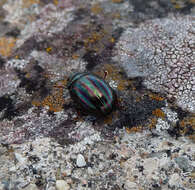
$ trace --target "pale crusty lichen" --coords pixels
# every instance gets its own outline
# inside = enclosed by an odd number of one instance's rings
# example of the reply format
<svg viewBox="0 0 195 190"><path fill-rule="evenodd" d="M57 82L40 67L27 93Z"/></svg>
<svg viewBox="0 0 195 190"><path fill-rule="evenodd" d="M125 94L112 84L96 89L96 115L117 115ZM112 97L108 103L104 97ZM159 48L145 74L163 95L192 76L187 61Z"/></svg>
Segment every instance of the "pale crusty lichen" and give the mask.
<svg viewBox="0 0 195 190"><path fill-rule="evenodd" d="M129 77L144 77L144 85L148 88L160 92L165 93L169 98L173 98L178 105L184 109L195 113L195 96L194 92L195 86L195 79L194 75L195 65L195 56L194 52L195 48L194 21L194 16L183 16L181 17L174 17L163 19L150 20L142 24L137 28L128 28L119 41L116 52L118 54L117 61L120 61L126 72Z"/></svg>

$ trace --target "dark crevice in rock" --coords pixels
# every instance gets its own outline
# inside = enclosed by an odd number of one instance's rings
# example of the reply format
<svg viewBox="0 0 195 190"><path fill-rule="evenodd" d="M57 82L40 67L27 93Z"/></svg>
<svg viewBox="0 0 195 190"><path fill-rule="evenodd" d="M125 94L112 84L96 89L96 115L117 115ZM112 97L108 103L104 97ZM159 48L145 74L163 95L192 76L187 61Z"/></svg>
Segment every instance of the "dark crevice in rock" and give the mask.
<svg viewBox="0 0 195 190"><path fill-rule="evenodd" d="M136 102L136 101L133 97L128 99L128 100L125 104L127 108L126 110L119 110L121 111L120 116L121 114L119 121L116 122L116 126L117 124L120 129L123 126L128 127L130 128L134 126L143 125L152 115L153 110L159 109L165 106L165 101L152 100L147 96L146 95L143 99L138 102Z"/></svg>
<svg viewBox="0 0 195 190"><path fill-rule="evenodd" d="M11 107L13 101L10 97L6 96L2 96L4 97L0 97L0 111L1 111L6 108L7 109L9 107Z"/></svg>
<svg viewBox="0 0 195 190"><path fill-rule="evenodd" d="M6 61L0 56L0 69L3 67Z"/></svg>
<svg viewBox="0 0 195 190"><path fill-rule="evenodd" d="M46 86L47 82L47 78L46 80L42 75L44 69L38 65L34 65L31 71L28 72L32 72L32 76L28 78L27 79L27 75L26 77L27 72L25 72L15 69L16 72L18 76L21 81L19 87L23 87L27 90L25 91L30 94L34 92L39 91L44 95L46 94L47 95L49 91ZM34 74L33 72L34 70Z"/></svg>
<svg viewBox="0 0 195 190"><path fill-rule="evenodd" d="M26 102L19 104L15 104L15 102L8 96L2 96L4 97L0 97L0 111L4 110L3 117L2 115L1 119L6 119L10 120L15 117L23 114L32 106L30 102Z"/></svg>
<svg viewBox="0 0 195 190"><path fill-rule="evenodd" d="M20 34L20 30L18 28L14 28L12 29L6 33L6 36L10 37L14 37L15 38L19 36Z"/></svg>

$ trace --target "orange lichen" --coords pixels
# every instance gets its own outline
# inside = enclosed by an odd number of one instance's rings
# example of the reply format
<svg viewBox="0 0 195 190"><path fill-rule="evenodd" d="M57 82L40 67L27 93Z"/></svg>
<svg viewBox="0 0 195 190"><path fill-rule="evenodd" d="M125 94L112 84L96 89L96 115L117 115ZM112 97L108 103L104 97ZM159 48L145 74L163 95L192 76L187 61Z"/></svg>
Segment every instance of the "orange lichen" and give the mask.
<svg viewBox="0 0 195 190"><path fill-rule="evenodd" d="M136 97L136 102L140 102L141 100L141 98L140 97Z"/></svg>
<svg viewBox="0 0 195 190"><path fill-rule="evenodd" d="M149 129L152 129L156 127L157 122L157 118L152 118L150 124L148 125Z"/></svg>
<svg viewBox="0 0 195 190"><path fill-rule="evenodd" d="M113 39L112 37L110 40L111 43L114 43L115 41L114 37Z"/></svg>
<svg viewBox="0 0 195 190"><path fill-rule="evenodd" d="M177 4L176 4L173 6L177 9L181 9L183 7L181 5Z"/></svg>
<svg viewBox="0 0 195 190"><path fill-rule="evenodd" d="M104 36L105 35L101 32L97 33L98 32L93 32L88 38L84 40L84 46L86 50L91 50L91 48L92 46L97 44Z"/></svg>
<svg viewBox="0 0 195 190"><path fill-rule="evenodd" d="M152 114L156 116L156 117L165 118L165 113L160 109L156 109L152 111Z"/></svg>
<svg viewBox="0 0 195 190"><path fill-rule="evenodd" d="M11 55L12 50L15 46L16 39L14 38L9 38L1 37L0 40L0 54L3 56L7 57Z"/></svg>
<svg viewBox="0 0 195 190"><path fill-rule="evenodd" d="M55 84L54 84L52 93L45 98L41 101L35 100L32 101L32 104L35 106L44 106L42 107L48 106L50 111L57 112L62 111L63 107L63 106L65 102L63 95L63 89L66 85L67 81L65 80L61 80L63 81L60 81Z"/></svg>
<svg viewBox="0 0 195 190"><path fill-rule="evenodd" d="M73 53L72 58L76 60L77 59L79 58L79 55L75 54L74 55Z"/></svg>
<svg viewBox="0 0 195 190"><path fill-rule="evenodd" d="M112 17L113 19L117 19L121 18L121 14L118 12L114 12L116 13L112 13Z"/></svg>
<svg viewBox="0 0 195 190"><path fill-rule="evenodd" d="M139 126L135 126L130 128L126 127L126 132L130 134L131 133L141 132L143 129L143 128L140 124Z"/></svg>
<svg viewBox="0 0 195 190"><path fill-rule="evenodd" d="M100 5L101 4L96 4L92 6L91 11L92 13L97 15L98 14L102 13L103 10L102 9Z"/></svg>
<svg viewBox="0 0 195 190"><path fill-rule="evenodd" d="M125 79L123 79L121 74L119 74L120 69L109 64L104 64L102 70L109 72L108 73L108 79L109 77L117 83L117 86L118 90L122 90L121 91L126 89L126 87L129 83L130 82Z"/></svg>
<svg viewBox="0 0 195 190"><path fill-rule="evenodd" d="M42 104L42 106L48 106L50 111L52 111L57 112L62 111L64 103L63 95L63 91L64 90L60 89L58 91L51 95L46 97L43 101Z"/></svg>
<svg viewBox="0 0 195 190"><path fill-rule="evenodd" d="M57 1L59 0L53 0L54 5L56 5L57 6L59 2Z"/></svg>
<svg viewBox="0 0 195 190"><path fill-rule="evenodd" d="M110 43L114 43L110 41L114 39L111 39L111 34L110 36L109 32L104 29L102 29L97 32L98 31L92 31L88 37L87 37L83 40L84 42L84 47L86 51L94 51L99 53L100 52L104 50L105 48L105 43L109 44ZM93 25L88 26L91 28L93 28Z"/></svg>
<svg viewBox="0 0 195 190"><path fill-rule="evenodd" d="M189 126L193 129L191 130L195 130L195 115L192 115L192 116L184 118L184 119L180 121L181 131L182 134L184 134L188 133L189 127ZM190 134L189 137L191 140L195 142L195 134Z"/></svg>
<svg viewBox="0 0 195 190"><path fill-rule="evenodd" d="M181 121L180 122L180 126L184 128L188 125L192 126L192 127L195 131L195 116L193 117L194 116L185 118Z"/></svg>
<svg viewBox="0 0 195 190"><path fill-rule="evenodd" d="M37 107L40 107L42 105L40 101L36 100L34 100L30 103L33 103L31 104Z"/></svg>
<svg viewBox="0 0 195 190"><path fill-rule="evenodd" d="M194 114L190 116L188 116L182 120L180 121L179 122L179 127L180 125L179 129L178 127L180 135L185 135L185 136L187 135L194 143L195 141L195 132L194 134L195 128L195 114ZM175 127L177 127L176 125Z"/></svg>
<svg viewBox="0 0 195 190"><path fill-rule="evenodd" d="M30 78L31 76L31 74L30 73L26 73L25 76L26 78Z"/></svg>
<svg viewBox="0 0 195 190"><path fill-rule="evenodd" d="M23 0L22 5L23 8L30 8L32 5L40 3L40 0Z"/></svg>
<svg viewBox="0 0 195 190"><path fill-rule="evenodd" d="M51 52L52 48L51 47L47 47L49 48L46 48L46 50L48 53Z"/></svg>
<svg viewBox="0 0 195 190"><path fill-rule="evenodd" d="M153 93L149 94L149 97L153 100L159 101L163 101L164 99L164 98L156 94L151 94Z"/></svg>
<svg viewBox="0 0 195 190"><path fill-rule="evenodd" d="M116 118L117 116L117 112L112 112L112 113L105 117L104 119L104 123L107 124L112 124L113 122L113 118Z"/></svg>
<svg viewBox="0 0 195 190"><path fill-rule="evenodd" d="M112 0L113 3L119 3L123 2L123 0Z"/></svg>

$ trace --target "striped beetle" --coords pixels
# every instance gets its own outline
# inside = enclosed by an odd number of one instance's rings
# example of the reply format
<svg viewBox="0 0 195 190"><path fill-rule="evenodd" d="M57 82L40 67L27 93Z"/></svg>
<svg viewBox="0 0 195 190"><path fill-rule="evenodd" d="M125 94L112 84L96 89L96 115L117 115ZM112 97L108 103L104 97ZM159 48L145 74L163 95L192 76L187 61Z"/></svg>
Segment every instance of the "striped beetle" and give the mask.
<svg viewBox="0 0 195 190"><path fill-rule="evenodd" d="M67 86L69 90L72 99L82 108L88 113L90 114L101 115L105 116L112 112L116 105L117 99L116 94L112 88L102 79L96 75L91 73L85 72L81 72L83 73L78 73L74 74L68 78L68 82Z"/></svg>

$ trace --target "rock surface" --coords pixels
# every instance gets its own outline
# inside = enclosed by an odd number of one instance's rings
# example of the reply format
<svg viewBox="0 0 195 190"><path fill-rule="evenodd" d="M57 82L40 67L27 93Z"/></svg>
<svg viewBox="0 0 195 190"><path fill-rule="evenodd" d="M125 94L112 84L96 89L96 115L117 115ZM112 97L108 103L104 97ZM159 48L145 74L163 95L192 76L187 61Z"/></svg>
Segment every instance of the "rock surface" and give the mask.
<svg viewBox="0 0 195 190"><path fill-rule="evenodd" d="M177 189L194 190L195 186L195 81L194 75L195 65L194 43L195 33L194 0L95 0L54 0L50 1L32 0L1 0L0 5L0 190L69 190L104 190L169 189L173 190ZM71 99L67 87L67 79L72 73L83 71L92 72L105 79L116 92L118 99L117 109L107 116L101 117L88 114L74 103Z"/></svg>

